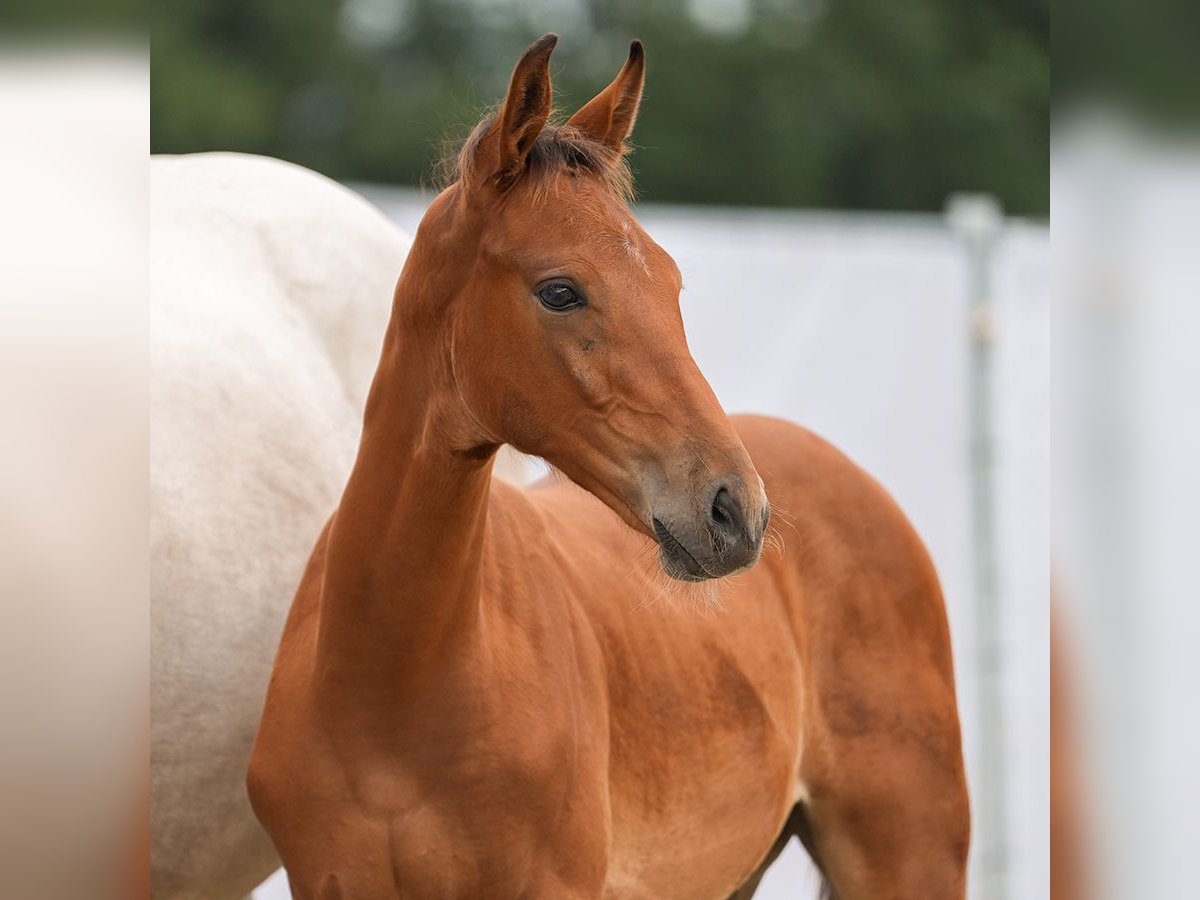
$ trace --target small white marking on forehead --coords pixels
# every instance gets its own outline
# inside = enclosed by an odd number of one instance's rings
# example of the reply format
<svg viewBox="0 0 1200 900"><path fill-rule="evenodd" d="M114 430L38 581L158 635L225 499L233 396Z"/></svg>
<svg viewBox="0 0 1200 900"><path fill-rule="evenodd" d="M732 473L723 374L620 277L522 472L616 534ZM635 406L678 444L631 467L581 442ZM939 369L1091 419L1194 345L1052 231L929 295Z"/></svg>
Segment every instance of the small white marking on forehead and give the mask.
<svg viewBox="0 0 1200 900"><path fill-rule="evenodd" d="M640 240L628 221L622 223L623 245L626 252L646 275L650 274L649 266L642 248Z"/></svg>

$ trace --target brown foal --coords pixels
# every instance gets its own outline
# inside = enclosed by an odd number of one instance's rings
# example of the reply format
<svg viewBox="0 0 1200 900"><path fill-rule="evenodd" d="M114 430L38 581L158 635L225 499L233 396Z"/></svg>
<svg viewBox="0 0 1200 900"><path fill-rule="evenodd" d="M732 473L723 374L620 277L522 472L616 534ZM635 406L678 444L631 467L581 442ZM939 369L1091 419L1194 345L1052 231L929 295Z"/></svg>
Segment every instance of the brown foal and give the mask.
<svg viewBox="0 0 1200 900"><path fill-rule="evenodd" d="M937 578L922 544L886 492L835 449L799 427L766 418L728 418L689 354L680 317L678 268L630 215L624 150L641 98L645 58L638 42L614 82L561 126L551 124L550 55L557 38L548 34L524 53L499 113L481 123L461 151L451 181L425 215L398 283L356 463L338 508L315 545L282 638L248 777L252 804L281 854L297 898L747 898L786 839L799 835L838 898L963 898L969 826L947 623ZM570 479L523 491L491 479L493 455L503 442L546 459ZM658 601L665 594L721 603L724 612ZM769 499L777 514L763 554Z"/></svg>

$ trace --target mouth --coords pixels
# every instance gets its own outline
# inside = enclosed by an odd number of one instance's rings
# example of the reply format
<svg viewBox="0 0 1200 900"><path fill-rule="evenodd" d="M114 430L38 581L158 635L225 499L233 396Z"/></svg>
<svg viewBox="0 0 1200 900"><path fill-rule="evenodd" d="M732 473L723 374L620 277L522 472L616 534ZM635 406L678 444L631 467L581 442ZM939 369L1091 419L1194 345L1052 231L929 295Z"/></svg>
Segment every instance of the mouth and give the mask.
<svg viewBox="0 0 1200 900"><path fill-rule="evenodd" d="M667 528L658 518L653 518L652 523L655 536L660 544L662 564L669 577L689 582L700 582L717 577L705 568Z"/></svg>

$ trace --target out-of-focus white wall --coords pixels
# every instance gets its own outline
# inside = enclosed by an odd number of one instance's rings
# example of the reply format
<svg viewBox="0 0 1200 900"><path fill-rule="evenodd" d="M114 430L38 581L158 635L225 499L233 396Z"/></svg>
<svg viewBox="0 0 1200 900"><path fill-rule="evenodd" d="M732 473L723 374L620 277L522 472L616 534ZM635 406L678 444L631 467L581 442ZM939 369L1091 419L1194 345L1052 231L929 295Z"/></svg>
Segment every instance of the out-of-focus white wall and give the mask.
<svg viewBox="0 0 1200 900"><path fill-rule="evenodd" d="M977 657L973 615L969 489L967 267L963 248L938 216L742 211L646 206L637 211L649 233L675 257L685 277L682 307L691 349L727 411L771 413L800 423L831 439L892 491L927 543L943 580L954 642L968 769L979 754ZM1003 635L1008 895L1023 900L1048 897L1048 738L1049 451L1048 447L1050 246L1046 227L1011 222L998 245L994 262L996 487ZM758 893L764 900L816 896L816 884L802 849L793 844L772 870ZM414 230L429 198L407 191L366 189L366 193L406 229ZM258 896L286 897L286 884L280 880Z"/></svg>

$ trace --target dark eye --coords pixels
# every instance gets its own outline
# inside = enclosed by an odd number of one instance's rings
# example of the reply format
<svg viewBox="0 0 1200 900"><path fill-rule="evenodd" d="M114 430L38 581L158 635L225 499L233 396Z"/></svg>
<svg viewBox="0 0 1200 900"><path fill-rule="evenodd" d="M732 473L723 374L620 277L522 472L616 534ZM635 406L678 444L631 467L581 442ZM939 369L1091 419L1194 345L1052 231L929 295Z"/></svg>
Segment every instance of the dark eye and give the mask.
<svg viewBox="0 0 1200 900"><path fill-rule="evenodd" d="M582 294L570 283L561 281L552 281L539 286L534 292L544 307L555 312L565 312L586 305L586 301Z"/></svg>

